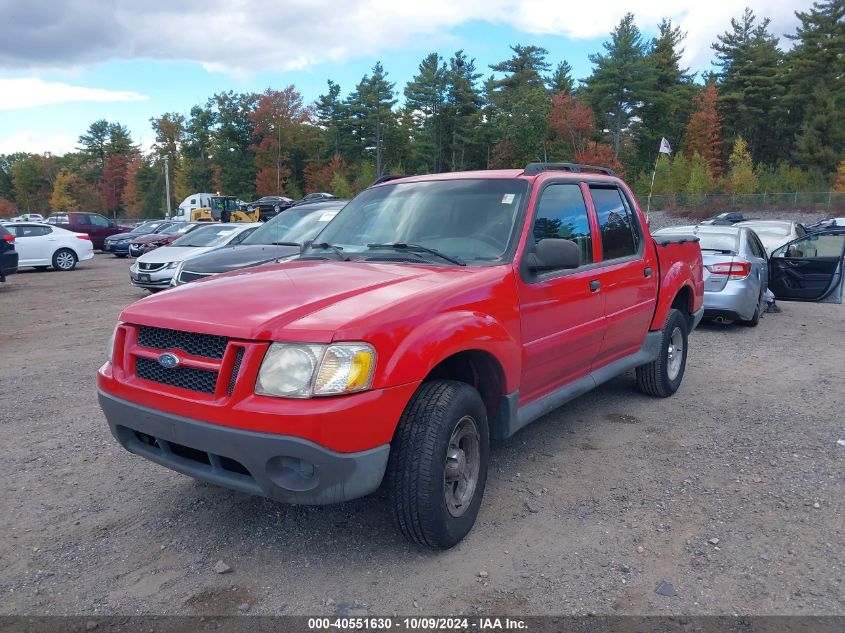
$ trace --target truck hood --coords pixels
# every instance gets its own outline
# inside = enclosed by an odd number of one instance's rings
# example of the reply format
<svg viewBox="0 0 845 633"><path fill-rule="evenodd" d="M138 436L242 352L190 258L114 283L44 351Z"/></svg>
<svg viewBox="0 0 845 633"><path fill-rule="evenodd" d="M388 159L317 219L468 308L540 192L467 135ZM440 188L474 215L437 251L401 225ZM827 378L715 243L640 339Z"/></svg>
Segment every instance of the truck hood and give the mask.
<svg viewBox="0 0 845 633"><path fill-rule="evenodd" d="M119 318L124 322L252 340L283 340L322 343L365 336L367 332L404 327L433 311L444 311L452 305L489 301L490 285L499 281L511 270L507 266L458 268L424 265L321 261L294 261L216 275L145 298L127 307Z"/></svg>
<svg viewBox="0 0 845 633"><path fill-rule="evenodd" d="M272 245L256 245L239 245L222 247L211 252L189 258L191 262L186 262L185 269L191 272L207 274L227 272L271 262L281 258L285 258L298 255L300 251L299 247Z"/></svg>

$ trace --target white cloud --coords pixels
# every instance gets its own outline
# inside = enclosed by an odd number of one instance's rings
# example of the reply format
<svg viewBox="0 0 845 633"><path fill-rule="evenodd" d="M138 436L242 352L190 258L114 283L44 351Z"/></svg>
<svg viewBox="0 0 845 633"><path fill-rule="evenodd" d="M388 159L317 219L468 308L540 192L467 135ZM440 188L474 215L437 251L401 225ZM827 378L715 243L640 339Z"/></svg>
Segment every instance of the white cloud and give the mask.
<svg viewBox="0 0 845 633"><path fill-rule="evenodd" d="M62 134L48 135L36 130L28 129L22 129L0 139L0 155L21 152L39 154L50 153L54 155L61 155L75 151L78 143L76 137L68 134Z"/></svg>
<svg viewBox="0 0 845 633"><path fill-rule="evenodd" d="M630 0L603 0L599 7L556 0L266 0L112 0L105 9L97 3L56 3L52 0L30 0L26 3L0 3L0 23L15 23L17 28L0 38L0 68L51 68L93 64L110 59L148 59L197 62L209 69L242 75L257 71L302 69L322 62L337 62L348 58L388 53L406 46L409 41L428 41L432 47L447 42L454 27L474 21L511 25L529 35L521 41L530 44L530 34L557 34L576 39L604 37L632 7ZM708 0L652 0L634 4L638 25L651 33L661 17L670 17L689 33L685 61L697 71L708 66L711 57L710 44L730 26L730 17L739 17L747 4L760 16L773 17L772 30L778 35L795 27L794 9L809 7L811 0Z"/></svg>
<svg viewBox="0 0 845 633"><path fill-rule="evenodd" d="M53 82L48 82L35 78L0 78L0 93L3 97L0 101L0 110L17 110L46 105L73 102L122 102L147 100L146 96L131 91L118 91L69 85L65 83Z"/></svg>

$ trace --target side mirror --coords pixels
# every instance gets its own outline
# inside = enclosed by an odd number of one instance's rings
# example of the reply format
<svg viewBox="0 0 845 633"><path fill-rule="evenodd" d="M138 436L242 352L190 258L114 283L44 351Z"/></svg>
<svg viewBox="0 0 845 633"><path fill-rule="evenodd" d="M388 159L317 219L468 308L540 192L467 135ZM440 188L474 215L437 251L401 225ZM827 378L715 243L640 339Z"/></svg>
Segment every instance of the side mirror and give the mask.
<svg viewBox="0 0 845 633"><path fill-rule="evenodd" d="M551 270L578 268L581 264L581 249L576 243L568 239L553 238L542 239L536 244L535 251L527 256L527 266L533 272L539 272Z"/></svg>

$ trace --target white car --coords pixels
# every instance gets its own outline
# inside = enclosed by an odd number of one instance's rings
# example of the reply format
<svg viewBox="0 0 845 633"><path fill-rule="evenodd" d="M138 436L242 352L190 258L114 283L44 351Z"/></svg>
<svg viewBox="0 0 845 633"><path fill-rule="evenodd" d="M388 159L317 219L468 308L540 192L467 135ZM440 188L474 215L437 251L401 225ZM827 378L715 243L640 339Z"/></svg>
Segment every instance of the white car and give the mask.
<svg viewBox="0 0 845 633"><path fill-rule="evenodd" d="M756 233L763 245L768 256L771 256L772 252L779 247L787 243L803 237L807 232L802 224L790 221L764 220L749 220L736 223L733 226L750 228Z"/></svg>
<svg viewBox="0 0 845 633"><path fill-rule="evenodd" d="M144 254L137 259L130 269L130 280L133 285L147 289L153 292L168 288L175 271L180 262L192 256L210 251L216 248L239 243L263 223L213 223L195 229L171 243Z"/></svg>
<svg viewBox="0 0 845 633"><path fill-rule="evenodd" d="M62 228L41 223L27 222L15 222L2 224L15 236L15 248L19 255L19 267L32 267L44 270L50 266L57 270L64 271L74 270L78 262L92 259L94 255L92 242L87 234L73 232Z"/></svg>

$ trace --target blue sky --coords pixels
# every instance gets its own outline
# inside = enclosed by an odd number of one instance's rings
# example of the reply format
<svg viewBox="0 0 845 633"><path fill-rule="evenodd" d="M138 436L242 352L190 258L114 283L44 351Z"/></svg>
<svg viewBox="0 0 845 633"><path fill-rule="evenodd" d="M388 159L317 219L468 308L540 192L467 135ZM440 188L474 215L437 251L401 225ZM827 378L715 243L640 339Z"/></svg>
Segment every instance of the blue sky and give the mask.
<svg viewBox="0 0 845 633"><path fill-rule="evenodd" d="M576 80L590 74L589 54L599 51L608 33L629 8L625 1L605 0L589 11L581 5L543 0L431 0L419 5L410 0L398 7L383 0L240 0L147 0L142 6L130 0L94 0L56 4L49 0L30 0L26 6L0 7L0 22L17 26L0 44L0 154L21 151L64 153L74 149L77 138L92 121L102 118L128 125L136 141L146 147L152 140L149 118L170 111L185 113L219 90L256 91L294 84L309 103L325 91L327 78L339 83L345 96L379 59L400 92L426 54L435 51L447 58L461 47L486 77L489 65L509 57L511 44L533 44L547 48L551 65L565 59L573 66ZM710 44L749 3L759 16L771 16L773 33L793 32L796 22L792 11L808 7L810 1L786 4L777 0L713 0L704 7L698 0L651 1L646 9L636 9L637 23L647 36L653 36L660 17L669 16L688 33L684 63L694 71L710 70Z"/></svg>

